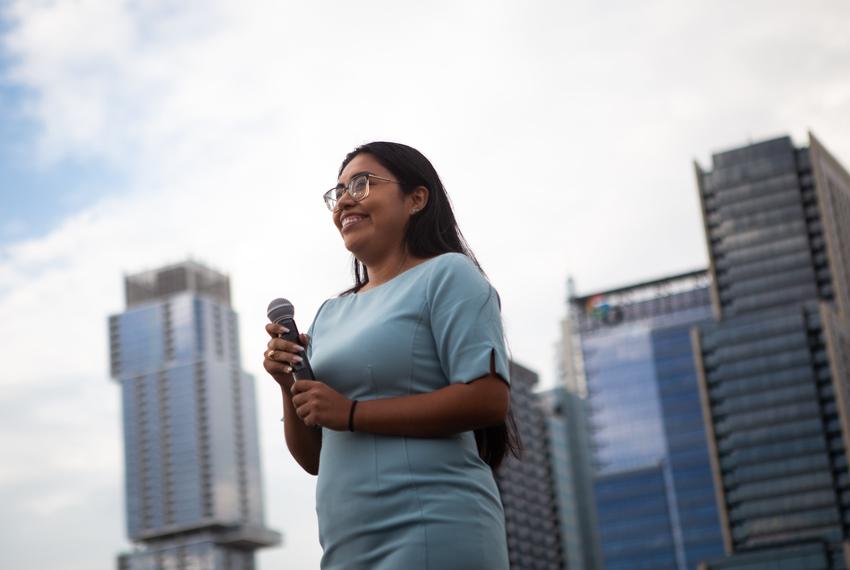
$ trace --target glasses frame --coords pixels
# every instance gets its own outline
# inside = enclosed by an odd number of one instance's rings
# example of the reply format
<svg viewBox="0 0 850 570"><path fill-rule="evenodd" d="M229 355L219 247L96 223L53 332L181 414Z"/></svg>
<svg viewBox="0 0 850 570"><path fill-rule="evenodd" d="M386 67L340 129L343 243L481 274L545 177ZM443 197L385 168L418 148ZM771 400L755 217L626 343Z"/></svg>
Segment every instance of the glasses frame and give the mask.
<svg viewBox="0 0 850 570"><path fill-rule="evenodd" d="M352 200L356 202L360 202L369 196L370 188L370 179L375 178L373 179L400 184L398 181L382 177L368 172L359 173L352 177L347 185L339 184L322 195L326 206L332 212L336 211L338 204L344 193L348 193ZM355 198L352 192L354 182L363 177L366 177L366 189L361 198ZM333 199L334 205L330 204Z"/></svg>

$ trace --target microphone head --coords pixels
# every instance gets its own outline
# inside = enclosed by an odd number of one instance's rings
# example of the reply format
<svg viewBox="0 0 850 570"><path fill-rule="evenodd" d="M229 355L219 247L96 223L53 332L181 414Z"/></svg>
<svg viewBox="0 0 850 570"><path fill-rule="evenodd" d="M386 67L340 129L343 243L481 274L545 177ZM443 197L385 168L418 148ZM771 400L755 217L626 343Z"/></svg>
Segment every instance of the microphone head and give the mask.
<svg viewBox="0 0 850 570"><path fill-rule="evenodd" d="M294 308L291 302L284 298L279 298L272 301L269 305L267 310L267 314L270 321L275 323L279 323L285 320L292 320L294 316Z"/></svg>

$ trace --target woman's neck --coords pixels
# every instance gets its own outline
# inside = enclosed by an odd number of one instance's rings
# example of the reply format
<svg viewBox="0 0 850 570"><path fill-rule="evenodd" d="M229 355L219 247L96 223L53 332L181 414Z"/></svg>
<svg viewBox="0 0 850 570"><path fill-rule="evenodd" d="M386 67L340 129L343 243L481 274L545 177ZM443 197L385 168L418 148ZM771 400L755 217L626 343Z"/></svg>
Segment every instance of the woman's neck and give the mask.
<svg viewBox="0 0 850 570"><path fill-rule="evenodd" d="M386 253L379 258L367 260L361 260L368 272L369 280L367 284L359 290L363 291L382 284L392 279L401 273L425 260L413 256L408 253L406 249Z"/></svg>

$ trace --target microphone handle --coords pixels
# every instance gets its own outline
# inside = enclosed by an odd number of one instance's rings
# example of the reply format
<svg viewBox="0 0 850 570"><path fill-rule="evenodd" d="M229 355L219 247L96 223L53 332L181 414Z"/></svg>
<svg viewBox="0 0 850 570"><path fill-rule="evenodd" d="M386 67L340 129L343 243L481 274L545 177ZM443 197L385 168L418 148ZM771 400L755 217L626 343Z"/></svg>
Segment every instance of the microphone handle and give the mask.
<svg viewBox="0 0 850 570"><path fill-rule="evenodd" d="M299 363L292 363L291 367L296 380L314 380L315 378L305 351L298 354L303 360ZM290 330L289 332L279 334L278 337L300 345L299 332L293 319L289 319L283 318L275 323L281 325Z"/></svg>

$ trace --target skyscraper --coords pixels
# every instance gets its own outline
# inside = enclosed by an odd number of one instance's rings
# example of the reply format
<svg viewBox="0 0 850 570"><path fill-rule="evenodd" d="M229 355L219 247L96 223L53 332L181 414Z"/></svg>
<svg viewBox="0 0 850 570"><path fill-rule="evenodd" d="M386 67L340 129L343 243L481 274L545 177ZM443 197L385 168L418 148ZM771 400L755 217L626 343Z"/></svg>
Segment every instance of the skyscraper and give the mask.
<svg viewBox="0 0 850 570"><path fill-rule="evenodd" d="M767 568L781 559L784 568L825 569L850 567L850 477L847 463L850 446L850 231L850 176L811 133L808 147L796 148L787 136L715 154L710 171L695 165L710 264L715 322L695 328L693 336L724 541L727 558L706 564L712 569Z"/></svg>
<svg viewBox="0 0 850 570"><path fill-rule="evenodd" d="M588 396L594 462L593 483L603 564L605 569L692 570L703 558L723 553L719 519L714 500L710 466L690 338L691 326L712 319L707 272L702 270L569 299L577 322L574 331L580 345L583 380Z"/></svg>
<svg viewBox="0 0 850 570"><path fill-rule="evenodd" d="M255 549L281 543L280 534L264 527L259 451L253 378L240 369L237 317L230 304L230 284L227 276L191 261L125 277L126 310L109 318L111 375L121 386L125 456L126 519L128 536L135 544L134 551L118 555L119 570L253 570Z"/></svg>
<svg viewBox="0 0 850 570"><path fill-rule="evenodd" d="M551 458L555 482L565 562L568 570L601 570L602 560L598 537L598 528L593 490L593 467L586 381L583 371L578 315L568 300L575 295L573 280L569 279L567 286L567 312L561 323L561 337L557 345L557 371L559 383L555 388L538 393L546 414L550 437Z"/></svg>
<svg viewBox="0 0 850 570"><path fill-rule="evenodd" d="M537 373L511 361L511 407L524 448L523 458L519 460L509 454L494 474L499 488L504 508L510 564L513 570L561 570L564 566L558 512L550 452L548 428L542 407L533 389L538 381Z"/></svg>

